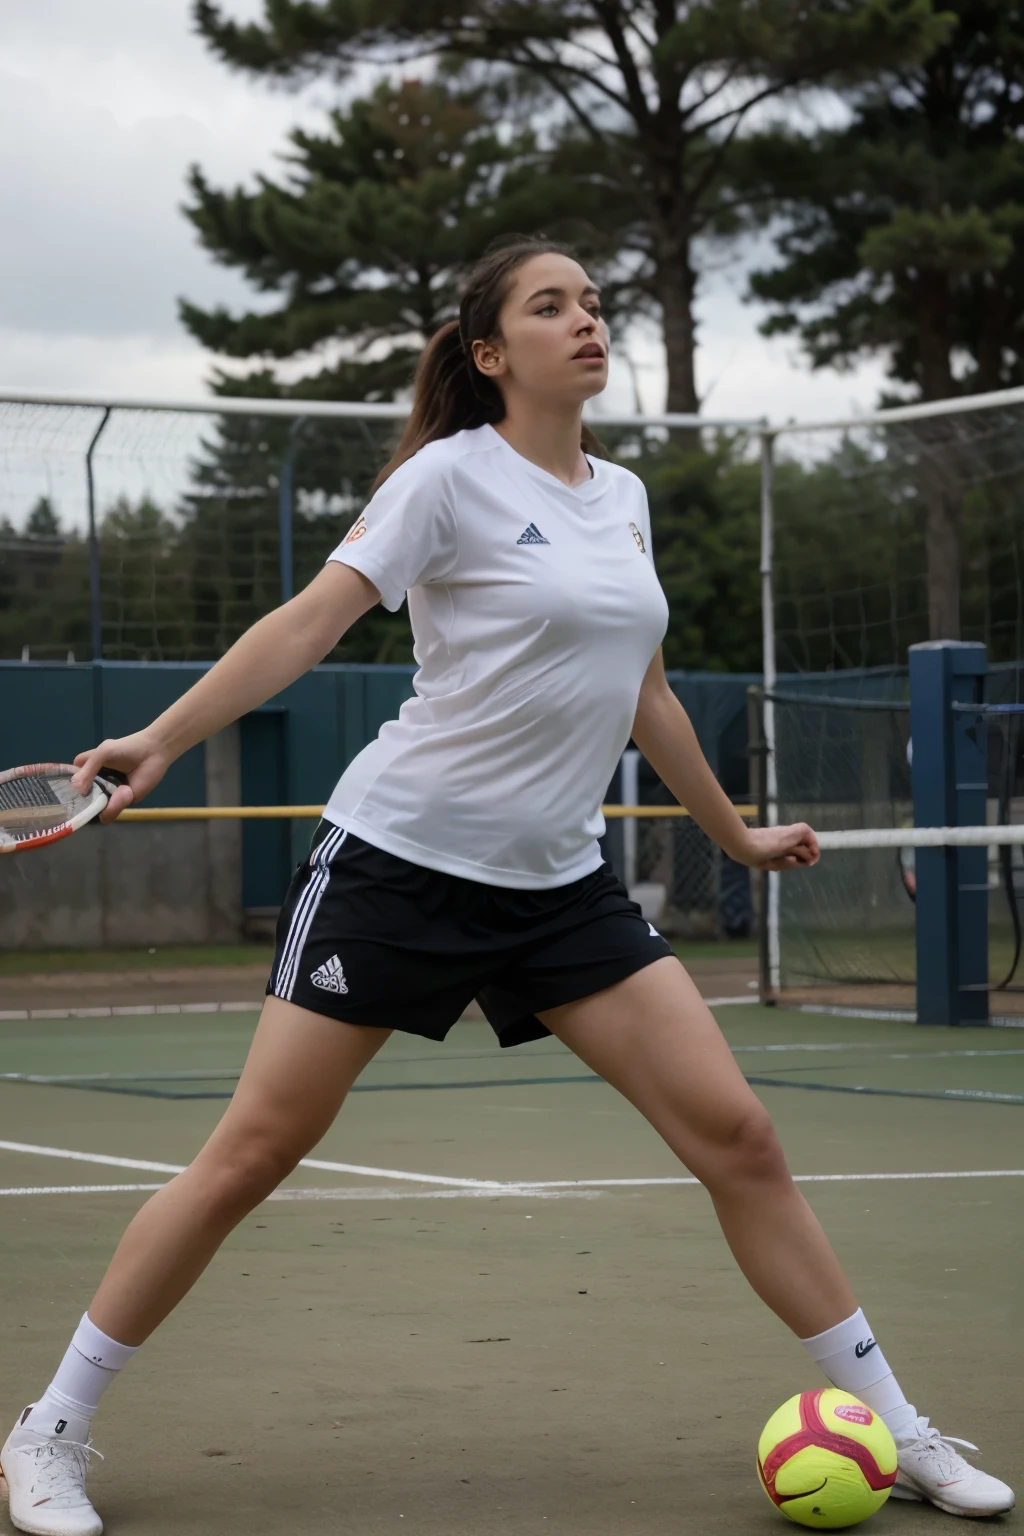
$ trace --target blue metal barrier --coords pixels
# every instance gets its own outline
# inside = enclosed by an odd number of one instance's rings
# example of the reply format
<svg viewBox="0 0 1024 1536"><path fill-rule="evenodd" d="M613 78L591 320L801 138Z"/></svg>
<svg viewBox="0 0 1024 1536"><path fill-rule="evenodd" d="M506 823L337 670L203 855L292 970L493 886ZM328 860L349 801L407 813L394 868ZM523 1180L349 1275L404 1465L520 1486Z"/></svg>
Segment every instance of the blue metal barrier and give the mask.
<svg viewBox="0 0 1024 1536"><path fill-rule="evenodd" d="M987 741L983 714L961 706L982 704L988 663L984 644L942 641L910 646L912 785L916 827L984 825L986 818L987 782ZM916 954L918 1023L932 1025L977 1025L989 1022L988 965L988 885L987 848L943 848L916 850Z"/></svg>

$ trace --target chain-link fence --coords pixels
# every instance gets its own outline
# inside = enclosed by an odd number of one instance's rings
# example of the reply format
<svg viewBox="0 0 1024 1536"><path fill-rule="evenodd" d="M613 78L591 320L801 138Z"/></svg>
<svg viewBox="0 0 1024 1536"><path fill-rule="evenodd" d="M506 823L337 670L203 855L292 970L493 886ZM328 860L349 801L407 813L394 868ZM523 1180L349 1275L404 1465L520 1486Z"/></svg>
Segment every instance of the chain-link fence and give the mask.
<svg viewBox="0 0 1024 1536"><path fill-rule="evenodd" d="M307 583L366 503L373 481L392 453L407 413L406 406L227 398L175 406L113 402L0 399L0 659L214 660L253 622ZM407 620L375 609L333 659L383 662L412 660ZM611 452L625 462L635 460L674 429L697 430L693 417L608 417L599 422ZM700 422L700 432L739 431L743 423Z"/></svg>

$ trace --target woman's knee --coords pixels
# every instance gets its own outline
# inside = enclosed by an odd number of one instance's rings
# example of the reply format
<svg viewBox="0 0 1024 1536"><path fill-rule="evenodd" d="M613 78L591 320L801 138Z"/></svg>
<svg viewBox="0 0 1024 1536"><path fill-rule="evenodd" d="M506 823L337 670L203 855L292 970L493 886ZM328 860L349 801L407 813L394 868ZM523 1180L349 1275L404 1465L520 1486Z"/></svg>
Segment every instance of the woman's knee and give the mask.
<svg viewBox="0 0 1024 1536"><path fill-rule="evenodd" d="M229 1211L250 1209L271 1194L301 1161L302 1151L291 1138L265 1130L254 1130L242 1134L212 1138L191 1167L209 1199L217 1208Z"/></svg>
<svg viewBox="0 0 1024 1536"><path fill-rule="evenodd" d="M738 1184L789 1182L790 1176L781 1144L768 1113L755 1099L753 1104L732 1117L704 1147L699 1170L694 1170L709 1189L723 1188Z"/></svg>

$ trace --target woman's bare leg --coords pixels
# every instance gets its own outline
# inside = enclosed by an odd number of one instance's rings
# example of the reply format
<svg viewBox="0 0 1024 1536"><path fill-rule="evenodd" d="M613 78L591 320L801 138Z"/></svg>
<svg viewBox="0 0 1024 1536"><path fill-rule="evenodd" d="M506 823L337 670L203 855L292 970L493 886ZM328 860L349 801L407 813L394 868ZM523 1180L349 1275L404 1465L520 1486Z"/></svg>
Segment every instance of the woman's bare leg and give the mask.
<svg viewBox="0 0 1024 1536"><path fill-rule="evenodd" d="M793 1181L768 1113L745 1081L715 1021L686 972L675 959L665 957L602 993L542 1013L542 1022L581 1059L633 1103L708 1190L730 1248L753 1289L801 1339L817 1335L856 1313L858 1302L816 1217Z"/></svg>
<svg viewBox="0 0 1024 1536"><path fill-rule="evenodd" d="M232 1229L288 1175L329 1129L354 1081L390 1035L391 1031L344 1024L270 996L266 1001L238 1087L221 1121L192 1164L147 1202L129 1224L87 1313L94 1324L111 1338L125 1345L140 1345L188 1292Z"/></svg>

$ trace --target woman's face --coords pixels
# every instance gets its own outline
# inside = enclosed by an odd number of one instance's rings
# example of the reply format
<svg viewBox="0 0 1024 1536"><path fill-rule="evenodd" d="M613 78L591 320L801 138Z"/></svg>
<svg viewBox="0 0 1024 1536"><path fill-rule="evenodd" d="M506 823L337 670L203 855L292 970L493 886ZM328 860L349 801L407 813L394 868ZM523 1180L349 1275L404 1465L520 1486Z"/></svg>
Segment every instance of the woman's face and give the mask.
<svg viewBox="0 0 1024 1536"><path fill-rule="evenodd" d="M488 342L474 341L473 350L478 369L497 383L507 398L514 394L542 397L553 403L577 405L604 390L607 384L609 337L601 314L599 292L578 262L559 253L534 256L518 269L500 314L500 336Z"/></svg>

